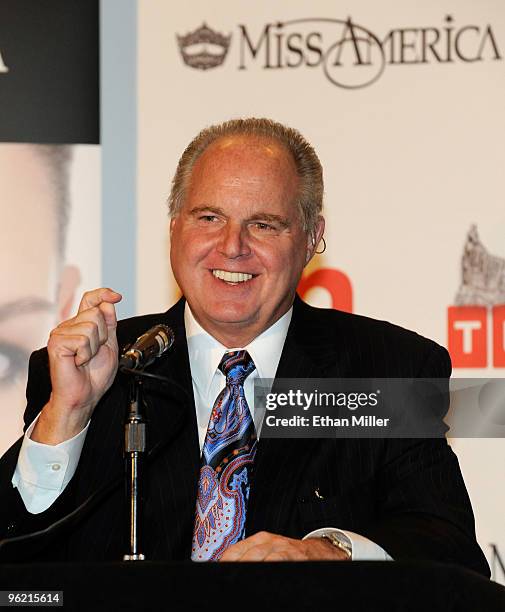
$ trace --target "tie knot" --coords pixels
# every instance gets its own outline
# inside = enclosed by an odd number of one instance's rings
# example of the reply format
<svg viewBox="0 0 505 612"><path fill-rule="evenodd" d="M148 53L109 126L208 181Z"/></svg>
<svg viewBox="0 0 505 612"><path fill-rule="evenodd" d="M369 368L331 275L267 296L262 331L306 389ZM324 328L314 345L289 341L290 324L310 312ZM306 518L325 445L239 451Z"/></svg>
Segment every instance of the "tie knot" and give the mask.
<svg viewBox="0 0 505 612"><path fill-rule="evenodd" d="M243 384L248 375L256 369L254 362L247 351L243 350L244 351L234 351L225 353L218 367L221 372L226 376L226 384Z"/></svg>

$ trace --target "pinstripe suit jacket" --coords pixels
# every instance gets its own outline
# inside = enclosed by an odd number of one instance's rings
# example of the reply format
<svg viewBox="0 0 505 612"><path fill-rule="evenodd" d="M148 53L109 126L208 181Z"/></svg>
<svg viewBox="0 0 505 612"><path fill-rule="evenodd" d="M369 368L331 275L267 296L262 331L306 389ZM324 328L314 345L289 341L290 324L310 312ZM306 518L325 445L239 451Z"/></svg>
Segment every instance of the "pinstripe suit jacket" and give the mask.
<svg viewBox="0 0 505 612"><path fill-rule="evenodd" d="M444 440L304 439L263 439L259 444L246 524L247 535L263 530L298 538L318 527L333 526L360 533L382 546L396 559L423 559L454 562L488 575L489 568L476 542L472 510L455 455ZM146 556L150 559L189 559L200 458L194 402L183 318L183 299L165 313L134 318L118 323L118 339L121 346L132 341L152 325L162 322L172 327L176 336L175 348L155 364L153 371L176 380L180 386L164 386L155 381L146 385L145 393L149 423L149 448L160 445L148 468L146 514ZM449 377L451 368L447 352L432 341L387 323L332 310L313 309L296 297L292 319L277 372L277 377ZM16 489L10 483L20 447L20 440L0 460L0 537L17 535L45 527L73 509L105 483L122 477L123 409L127 401L127 380L120 374L95 409L76 474L60 498L41 515L28 515ZM123 554L124 494L120 485L108 497L74 524L51 537L50 545L27 557L54 560L119 560ZM50 384L46 349L31 355L25 423L29 425L50 396Z"/></svg>

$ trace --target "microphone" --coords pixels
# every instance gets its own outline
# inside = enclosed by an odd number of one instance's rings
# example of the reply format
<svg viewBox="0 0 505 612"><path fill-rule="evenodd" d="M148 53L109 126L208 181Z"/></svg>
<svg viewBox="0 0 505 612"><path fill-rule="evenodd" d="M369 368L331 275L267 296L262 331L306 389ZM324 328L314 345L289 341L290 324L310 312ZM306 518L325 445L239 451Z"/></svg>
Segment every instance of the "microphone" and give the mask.
<svg viewBox="0 0 505 612"><path fill-rule="evenodd" d="M158 324L139 337L120 357L119 368L124 369L140 370L146 367L171 348L175 340L175 335L171 328L162 324Z"/></svg>

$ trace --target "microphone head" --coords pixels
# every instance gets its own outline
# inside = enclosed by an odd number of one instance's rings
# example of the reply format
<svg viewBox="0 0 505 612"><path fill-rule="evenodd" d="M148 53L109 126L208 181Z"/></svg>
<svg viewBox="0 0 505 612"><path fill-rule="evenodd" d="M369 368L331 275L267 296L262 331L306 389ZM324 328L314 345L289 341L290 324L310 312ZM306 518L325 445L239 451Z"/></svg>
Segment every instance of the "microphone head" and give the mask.
<svg viewBox="0 0 505 612"><path fill-rule="evenodd" d="M175 335L172 329L166 325L160 324L151 329L149 333L154 333L160 347L159 352L157 356L161 356L165 352L171 348L175 341Z"/></svg>
<svg viewBox="0 0 505 612"><path fill-rule="evenodd" d="M175 340L175 334L171 328L163 324L158 324L150 329L139 337L133 344L127 345L120 356L119 365L119 369L128 369L139 370L145 368L171 348Z"/></svg>

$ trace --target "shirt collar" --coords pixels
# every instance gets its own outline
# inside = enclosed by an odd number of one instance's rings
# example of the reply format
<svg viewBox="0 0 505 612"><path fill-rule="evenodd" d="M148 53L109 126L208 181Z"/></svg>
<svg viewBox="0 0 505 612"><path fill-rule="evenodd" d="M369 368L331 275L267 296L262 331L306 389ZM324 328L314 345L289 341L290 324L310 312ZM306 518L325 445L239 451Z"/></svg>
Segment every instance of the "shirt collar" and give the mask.
<svg viewBox="0 0 505 612"><path fill-rule="evenodd" d="M184 318L190 366L193 383L204 393L208 394L211 382L224 353L234 350L247 350L255 363L257 376L261 378L274 378L277 370L292 315L292 307L278 320L274 324L264 331L245 347L227 348L204 330L196 320L187 302L185 306Z"/></svg>

